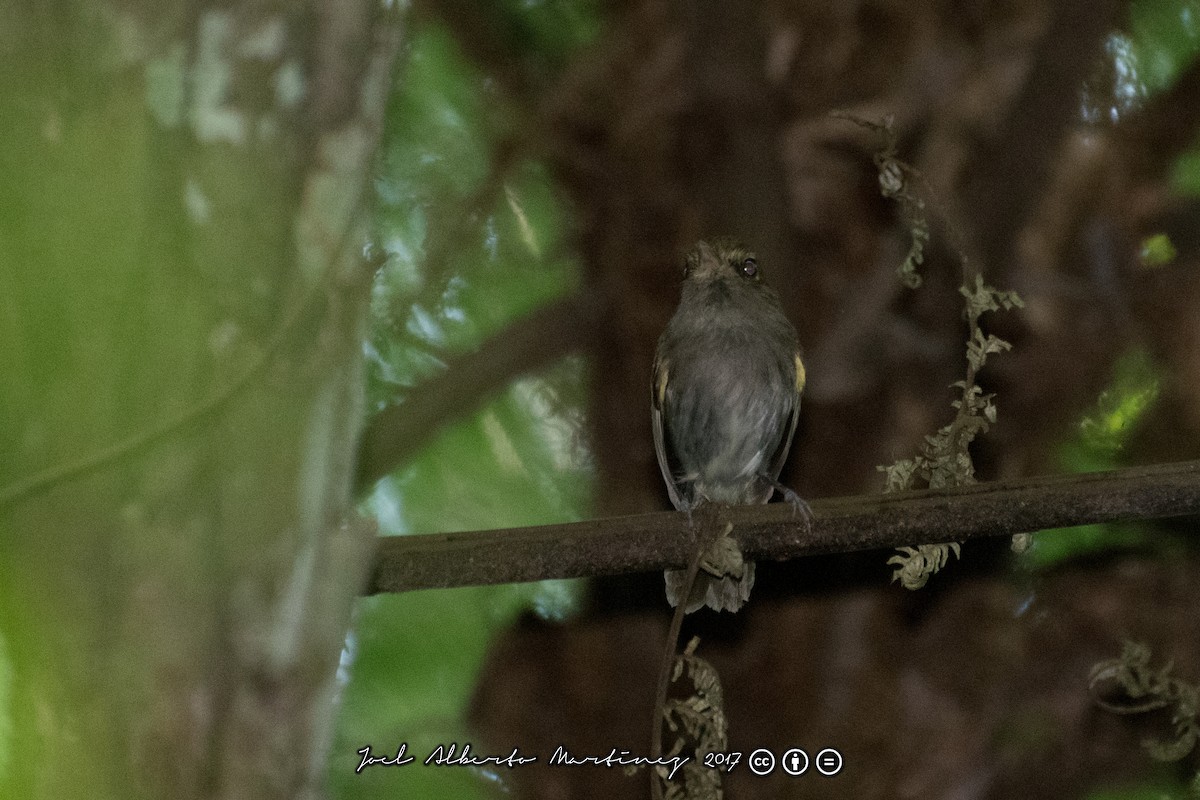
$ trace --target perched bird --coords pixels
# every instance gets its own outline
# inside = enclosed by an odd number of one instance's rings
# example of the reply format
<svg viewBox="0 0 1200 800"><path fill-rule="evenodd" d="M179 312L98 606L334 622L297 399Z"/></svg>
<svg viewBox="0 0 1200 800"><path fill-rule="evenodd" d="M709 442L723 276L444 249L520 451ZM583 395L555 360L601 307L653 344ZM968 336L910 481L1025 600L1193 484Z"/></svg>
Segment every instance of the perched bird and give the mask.
<svg viewBox="0 0 1200 800"><path fill-rule="evenodd" d="M689 512L706 502L730 505L766 503L778 488L797 510L809 515L806 503L777 481L794 434L805 376L797 334L782 310L777 294L764 283L755 255L731 239L698 242L686 257L680 304L658 342L653 370L652 419L657 458L674 507ZM754 581L754 562L743 561L734 540L722 536L703 560L691 593L684 599L686 570L666 571L667 597L673 606L684 600L687 613L706 605L715 610L737 611L748 597Z"/></svg>

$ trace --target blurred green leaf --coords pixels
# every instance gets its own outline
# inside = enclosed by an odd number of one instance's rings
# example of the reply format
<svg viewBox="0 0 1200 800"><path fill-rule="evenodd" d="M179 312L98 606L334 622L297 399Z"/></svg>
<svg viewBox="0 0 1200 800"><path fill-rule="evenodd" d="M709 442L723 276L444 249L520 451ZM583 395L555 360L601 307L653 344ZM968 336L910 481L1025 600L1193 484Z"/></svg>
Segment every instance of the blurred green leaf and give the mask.
<svg viewBox="0 0 1200 800"><path fill-rule="evenodd" d="M1116 457L1127 441L1139 422L1158 398L1161 382L1158 369L1145 351L1135 350L1122 356L1115 364L1112 382L1099 396L1093 408L1082 417L1079 426L1080 437L1074 452L1069 444L1063 455L1069 459L1073 452L1078 459L1076 471L1088 471L1089 462L1095 465L1090 469L1111 469L1118 465Z"/></svg>
<svg viewBox="0 0 1200 800"><path fill-rule="evenodd" d="M423 757L438 744L473 741L462 718L486 648L495 631L528 607L551 619L571 615L577 600L578 582L554 581L545 583L482 587L369 598L360 602L355 638L346 655L352 679L344 692L341 724L331 766L331 782L340 797L411 796L463 796L467 791L485 792L497 782L494 774L455 768L436 769L415 764L405 768L372 767L359 776L344 767L363 746L393 753L402 741ZM578 518L586 507L591 475L585 458L580 458L576 429L559 411L559 401L576 408L581 388L581 365L572 359L540 376L519 381L478 415L448 428L408 466L380 483L366 504L387 534L431 532L536 524ZM553 387L569 390L565 401Z"/></svg>
<svg viewBox="0 0 1200 800"><path fill-rule="evenodd" d="M1139 77L1150 92L1157 92L1171 85L1178 75L1200 52L1200 0L1141 0L1130 5L1129 24L1133 54L1136 59Z"/></svg>
<svg viewBox="0 0 1200 800"><path fill-rule="evenodd" d="M1139 260L1142 267L1153 268L1164 266L1174 261L1178 254L1177 250L1168 235L1164 233L1160 233L1149 236L1142 240L1139 250Z"/></svg>
<svg viewBox="0 0 1200 800"><path fill-rule="evenodd" d="M336 796L360 798L387 797L490 797L491 781L479 771L463 768L433 768L420 763L437 745L473 741L462 716L483 657L490 631L526 603L528 598L508 587L476 587L467 589L420 592L406 595L368 598L360 602L355 636L347 645L347 659L354 678L344 690L342 719L328 769ZM418 761L403 767L371 766L356 774L361 759L357 751L369 745L375 754L394 756L402 742Z"/></svg>
<svg viewBox="0 0 1200 800"><path fill-rule="evenodd" d="M429 533L551 523L581 518L588 504L590 472L582 442L582 418L576 407L560 412L557 403L568 402L582 393L580 364L570 360L541 376L518 381L501 397L486 406L477 416L447 428L427 449L404 468L382 481L368 502L386 534Z"/></svg>
<svg viewBox="0 0 1200 800"><path fill-rule="evenodd" d="M1045 569L1062 563L1100 553L1139 547L1152 541L1151 531L1146 525L1109 523L1080 526L1058 529L1048 532L1039 532L1034 535L1032 544L1022 556L1026 564L1033 569Z"/></svg>
<svg viewBox="0 0 1200 800"><path fill-rule="evenodd" d="M1200 0L1139 0L1130 5L1127 25L1124 30L1112 32L1106 42L1106 56L1110 63L1110 70L1103 78L1112 85L1100 87L1085 83L1082 94L1082 114L1090 122L1116 123L1125 114L1141 107L1149 96L1169 88L1200 51L1200 31L1197 27Z"/></svg>
<svg viewBox="0 0 1200 800"><path fill-rule="evenodd" d="M1079 422L1077 436L1061 446L1058 458L1064 471L1077 473L1115 469L1121 465L1120 456L1127 441L1159 395L1161 381L1157 367L1144 351L1134 349L1117 360L1112 380ZM1075 558L1098 552L1140 546L1152 540L1147 526L1140 524L1105 524L1081 526L1035 535L1032 546L1024 557L1033 568L1044 568Z"/></svg>
<svg viewBox="0 0 1200 800"><path fill-rule="evenodd" d="M1180 193L1192 196L1200 196L1200 152L1192 151L1182 155L1176 162L1172 169L1171 180L1173 188Z"/></svg>
<svg viewBox="0 0 1200 800"><path fill-rule="evenodd" d="M1190 794L1187 787L1167 776L1167 770L1158 769L1157 772L1163 773L1159 779L1147 781L1146 783L1118 788L1108 788L1096 790L1085 795L1086 800L1190 800L1195 796Z"/></svg>
<svg viewBox="0 0 1200 800"><path fill-rule="evenodd" d="M1148 94L1164 90L1172 85L1180 73L1200 55L1200 0L1140 0L1131 5L1129 15L1129 36L1117 57L1119 81L1126 87L1125 94L1136 94L1139 100ZM1172 171L1172 184L1177 191L1192 195L1200 194L1200 154L1193 150L1177 159Z"/></svg>
<svg viewBox="0 0 1200 800"><path fill-rule="evenodd" d="M596 38L600 31L602 21L600 3L587 0L564 2L560 0L501 0L495 4L498 11L506 18L513 42L545 71L557 71L563 67L569 58Z"/></svg>
<svg viewBox="0 0 1200 800"><path fill-rule="evenodd" d="M528 158L496 159L515 137L511 110L490 80L465 60L452 38L438 26L416 27L389 117L383 172L377 180L380 238L388 260L377 276L372 298L373 328L368 348L370 402L376 409L398 402L444 368L447 359L476 347L515 320L578 286L578 270L565 245L568 219L546 169ZM487 647L497 630L527 608L550 619L570 616L578 602L579 582L555 581L539 584L481 587L368 598L360 601L355 629L344 654L342 708L330 766L330 787L337 797L483 797L503 788L505 772L419 764L436 745L471 742L477 752L487 744L474 741L463 717ZM582 518L590 504L592 470L584 432L585 370L581 359L571 358L513 384L472 417L446 426L423 452L378 484L364 505L385 534L401 535L541 524ZM598 19L585 3L504 2L489 11L506 17L503 33L549 69L594 34ZM393 757L402 742L419 761L403 767L372 766L355 775L360 749L370 744L373 754Z"/></svg>

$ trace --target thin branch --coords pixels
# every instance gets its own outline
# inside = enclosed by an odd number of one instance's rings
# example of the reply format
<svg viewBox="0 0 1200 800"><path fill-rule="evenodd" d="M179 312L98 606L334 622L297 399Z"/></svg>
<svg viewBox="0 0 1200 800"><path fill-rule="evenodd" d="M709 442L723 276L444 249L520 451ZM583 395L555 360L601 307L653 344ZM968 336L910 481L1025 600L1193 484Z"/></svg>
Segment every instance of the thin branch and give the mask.
<svg viewBox="0 0 1200 800"><path fill-rule="evenodd" d="M595 317L594 304L585 297L577 295L549 305L514 323L484 343L480 348L453 361L444 372L417 387L404 401L381 412L370 421L363 436L355 485L359 494L401 464L426 445L444 424L474 410L514 378L546 366L579 348L587 341Z"/></svg>
<svg viewBox="0 0 1200 800"><path fill-rule="evenodd" d="M1043 477L1020 481L976 484L950 490L894 493L812 501L814 517L810 531L786 503L729 509L732 534L750 560L783 560L802 556L953 541L1096 523L1200 514L1200 460L1088 474ZM683 512L656 513L546 526L459 533L381 538L368 594L411 590L644 572L687 567L695 551L695 539Z"/></svg>
<svg viewBox="0 0 1200 800"><path fill-rule="evenodd" d="M683 620L686 613L687 603L698 574L701 560L707 548L697 547L692 555L677 606L675 607L666 640L656 688L649 759L653 762L658 760L662 754L664 711L671 682L671 674L677 659L676 651ZM648 769L652 800L663 800L663 781L654 768Z"/></svg>

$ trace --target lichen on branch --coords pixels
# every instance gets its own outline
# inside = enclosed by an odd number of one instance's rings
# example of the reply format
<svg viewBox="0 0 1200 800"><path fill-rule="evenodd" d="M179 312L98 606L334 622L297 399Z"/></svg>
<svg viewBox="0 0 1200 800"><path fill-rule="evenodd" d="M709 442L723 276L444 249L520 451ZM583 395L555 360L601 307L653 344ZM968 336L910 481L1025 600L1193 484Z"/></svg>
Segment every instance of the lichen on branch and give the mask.
<svg viewBox="0 0 1200 800"><path fill-rule="evenodd" d="M1151 651L1146 645L1126 640L1120 657L1099 662L1093 667L1089 680L1089 689L1097 706L1112 712L1124 715L1138 714L1158 710L1169 710L1172 732L1168 739L1145 738L1141 745L1153 759L1166 762L1179 761L1192 753L1200 742L1200 684L1188 683L1176 676L1173 663L1169 662L1157 669L1150 667ZM1193 776L1190 787L1192 796L1200 798L1200 770ZM1112 690L1116 688L1118 697L1114 698Z"/></svg>
<svg viewBox="0 0 1200 800"><path fill-rule="evenodd" d="M975 380L990 355L1010 350L1012 344L983 330L979 321L985 313L1024 307L1016 292L997 289L986 284L978 271L972 268L961 248L957 248L964 279L959 289L968 326L965 358L965 378L950 385L958 392L950 407L955 408L955 418L932 435L927 435L918 455L877 468L885 474L885 493L925 488L940 489L975 483L975 470L969 447L977 436L987 431L998 415L992 394L984 393ZM874 156L882 194L898 203L909 228L910 248L897 272L901 281L907 288L917 289L922 283L917 267L923 262L925 245L931 237L925 211L926 205L917 187L923 182L920 172L898 158L897 142L891 117L879 123L838 112L837 116L879 133L884 142ZM895 567L892 577L908 589L919 589L948 562L950 555L961 556L959 543L939 543L900 548L887 562Z"/></svg>

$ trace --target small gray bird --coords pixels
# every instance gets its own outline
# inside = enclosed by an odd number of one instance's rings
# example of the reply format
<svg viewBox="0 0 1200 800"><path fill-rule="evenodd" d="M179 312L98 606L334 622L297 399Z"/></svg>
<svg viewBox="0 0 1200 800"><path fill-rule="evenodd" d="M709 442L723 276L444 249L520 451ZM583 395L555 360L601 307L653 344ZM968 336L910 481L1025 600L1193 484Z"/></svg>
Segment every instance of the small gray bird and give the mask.
<svg viewBox="0 0 1200 800"><path fill-rule="evenodd" d="M755 255L731 239L698 242L686 259L681 301L658 343L653 371L652 418L656 454L673 506L688 512L706 502L730 505L766 503L778 488L798 511L810 516L805 502L778 481L796 426L805 375L796 331L785 315L775 292L763 282ZM754 562L743 561L734 541L724 536L717 541L718 558L710 550L684 607L689 613L707 604L711 609L735 611L747 600L754 581ZM686 580L686 570L666 571L667 599L677 606Z"/></svg>

